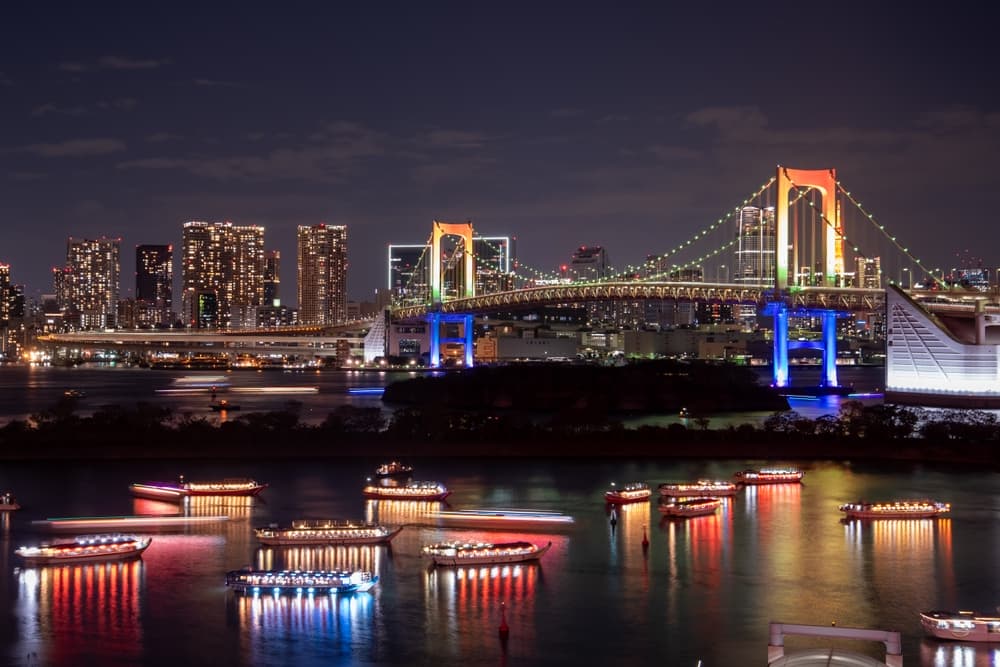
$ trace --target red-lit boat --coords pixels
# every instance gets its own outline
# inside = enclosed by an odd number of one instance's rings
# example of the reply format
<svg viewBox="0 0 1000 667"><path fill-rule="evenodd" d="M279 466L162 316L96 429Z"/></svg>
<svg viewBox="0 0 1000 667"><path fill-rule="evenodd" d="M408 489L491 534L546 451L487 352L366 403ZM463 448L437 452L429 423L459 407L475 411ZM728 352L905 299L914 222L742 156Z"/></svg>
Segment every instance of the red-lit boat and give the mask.
<svg viewBox="0 0 1000 667"><path fill-rule="evenodd" d="M761 469L748 469L734 473L734 482L746 485L778 484L791 483L800 483L803 477L803 472L793 468L763 468Z"/></svg>
<svg viewBox="0 0 1000 667"><path fill-rule="evenodd" d="M541 547L529 542L491 543L467 543L449 542L424 546L422 550L423 554L430 557L437 566L456 566L516 563L540 559L552 546L551 541Z"/></svg>
<svg viewBox="0 0 1000 667"><path fill-rule="evenodd" d="M0 497L0 512L19 510L21 507L14 496L11 492L4 492Z"/></svg>
<svg viewBox="0 0 1000 667"><path fill-rule="evenodd" d="M392 486L368 485L362 490L364 497L374 499L397 500L444 500L452 493L445 486L437 482L412 482L401 486Z"/></svg>
<svg viewBox="0 0 1000 667"><path fill-rule="evenodd" d="M657 506L659 511L667 516L682 518L694 517L714 514L721 506L722 501L718 498L708 497L701 497L667 503L662 503Z"/></svg>
<svg viewBox="0 0 1000 667"><path fill-rule="evenodd" d="M15 552L28 565L71 564L110 561L122 561L140 557L143 551L149 546L151 539L125 535L105 535L101 536L83 536L67 541L61 541L36 547L20 547Z"/></svg>
<svg viewBox="0 0 1000 667"><path fill-rule="evenodd" d="M616 504L625 504L648 501L652 494L650 487L646 483L640 482L632 482L620 487L613 486L604 495L606 502Z"/></svg>

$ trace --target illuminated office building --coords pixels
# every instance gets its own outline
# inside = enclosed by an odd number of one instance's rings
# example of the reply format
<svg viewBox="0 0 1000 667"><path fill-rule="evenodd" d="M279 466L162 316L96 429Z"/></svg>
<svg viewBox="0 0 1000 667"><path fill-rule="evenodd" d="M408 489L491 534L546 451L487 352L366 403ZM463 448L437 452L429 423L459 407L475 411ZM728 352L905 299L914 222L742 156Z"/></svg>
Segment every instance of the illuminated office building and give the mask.
<svg viewBox="0 0 1000 667"><path fill-rule="evenodd" d="M870 258L860 257L856 257L855 286L861 288L882 289L882 276L879 257Z"/></svg>
<svg viewBox="0 0 1000 667"><path fill-rule="evenodd" d="M265 306L271 306L280 305L280 251L274 250L266 252L264 259L263 290L263 302Z"/></svg>
<svg viewBox="0 0 1000 667"><path fill-rule="evenodd" d="M172 245L137 245L136 250L135 263L135 294L137 323L141 326L169 326L172 322L173 266L173 252Z"/></svg>
<svg viewBox="0 0 1000 667"><path fill-rule="evenodd" d="M408 303L425 303L429 301L429 293L430 268L429 259L432 247L428 244L389 244L388 249L388 262L387 285L393 303L401 304Z"/></svg>
<svg viewBox="0 0 1000 667"><path fill-rule="evenodd" d="M299 323L306 325L329 325L346 321L347 299L346 281L348 264L347 257L347 226L319 224L298 227L298 285Z"/></svg>
<svg viewBox="0 0 1000 667"><path fill-rule="evenodd" d="M54 270L57 291L62 297L60 307L64 314L67 325L72 329L102 329L115 327L120 285L120 239L75 239L70 237L67 242L66 264L62 271Z"/></svg>
<svg viewBox="0 0 1000 667"><path fill-rule="evenodd" d="M256 325L256 308L262 305L264 296L264 227L254 225L235 225L230 222L207 222L194 221L183 224L182 234L182 317L187 326L232 328Z"/></svg>
<svg viewBox="0 0 1000 667"><path fill-rule="evenodd" d="M575 281L591 281L603 279L608 277L609 269L607 253L602 246L580 246L573 253L568 269L570 278Z"/></svg>
<svg viewBox="0 0 1000 667"><path fill-rule="evenodd" d="M765 285L773 283L775 279L775 270L776 228L774 207L761 208L752 206L746 206L740 209L738 220L736 259L735 282L758 285Z"/></svg>
<svg viewBox="0 0 1000 667"><path fill-rule="evenodd" d="M493 294L514 289L514 275L513 270L516 260L513 241L510 237L481 237L475 236L473 240L473 248L475 260L475 289L477 295Z"/></svg>

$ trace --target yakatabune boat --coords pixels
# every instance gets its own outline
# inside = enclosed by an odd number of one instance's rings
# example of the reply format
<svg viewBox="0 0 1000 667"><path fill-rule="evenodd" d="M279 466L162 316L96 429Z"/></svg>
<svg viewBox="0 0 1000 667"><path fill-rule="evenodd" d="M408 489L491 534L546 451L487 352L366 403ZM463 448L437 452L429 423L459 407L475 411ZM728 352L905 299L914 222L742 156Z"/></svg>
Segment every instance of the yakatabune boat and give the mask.
<svg viewBox="0 0 1000 667"><path fill-rule="evenodd" d="M464 543L450 542L423 546L423 554L430 557L435 565L448 566L456 566L513 563L540 559L552 546L551 542L541 547L529 542L491 543Z"/></svg>
<svg viewBox="0 0 1000 667"><path fill-rule="evenodd" d="M291 526L282 528L275 525L265 528L254 529L259 543L270 546L303 545L342 545L387 544L401 531L402 527L392 530L377 524L327 520L298 520L292 522Z"/></svg>
<svg viewBox="0 0 1000 667"><path fill-rule="evenodd" d="M436 482L412 482L402 486L391 486L367 485L363 490L363 495L367 498L397 500L444 500L452 493L443 485Z"/></svg>
<svg viewBox="0 0 1000 667"><path fill-rule="evenodd" d="M848 518L865 519L919 519L936 517L950 512L950 504L929 500L898 500L886 502L860 502L843 504L839 508Z"/></svg>
<svg viewBox="0 0 1000 667"><path fill-rule="evenodd" d="M658 485L659 495L670 497L697 497L701 496L716 497L735 495L738 489L737 484L727 481L701 479L693 482L666 483Z"/></svg>
<svg viewBox="0 0 1000 667"><path fill-rule="evenodd" d="M613 486L605 492L604 496L607 503L621 504L625 504L646 501L650 499L652 492L647 484L640 482L632 482L620 487Z"/></svg>
<svg viewBox="0 0 1000 667"><path fill-rule="evenodd" d="M226 573L226 585L237 591L256 594L263 593L304 593L308 594L319 593L341 594L370 591L377 583L380 577L367 571L280 571L243 569Z"/></svg>
<svg viewBox="0 0 1000 667"><path fill-rule="evenodd" d="M407 478L411 476L414 470L412 466L404 464L398 461L390 461L392 462L380 464L375 471L375 476L379 478Z"/></svg>
<svg viewBox="0 0 1000 667"><path fill-rule="evenodd" d="M216 481L193 482L185 481L182 476L178 482L148 482L131 484L129 488L131 493L136 496L158 500L177 500L189 496L256 496L269 486L265 483L259 483L251 479L239 478Z"/></svg>
<svg viewBox="0 0 1000 667"><path fill-rule="evenodd" d="M920 611L921 624L924 631L928 636L940 639L968 642L995 642L1000 643L1000 616L993 616L981 615L971 611L938 611Z"/></svg>
<svg viewBox="0 0 1000 667"><path fill-rule="evenodd" d="M0 495L0 512L5 511L14 511L20 509L20 505L14 496L11 492L5 492Z"/></svg>
<svg viewBox="0 0 1000 667"><path fill-rule="evenodd" d="M792 483L797 483L801 482L803 476L803 472L799 470L791 468L763 468L758 470L750 469L740 471L734 474L734 482L749 485Z"/></svg>
<svg viewBox="0 0 1000 667"><path fill-rule="evenodd" d="M701 497L667 503L662 503L657 506L659 511L667 516L687 518L713 514L720 508L722 502L719 498L707 497Z"/></svg>
<svg viewBox="0 0 1000 667"><path fill-rule="evenodd" d="M80 536L73 540L61 541L36 547L20 547L15 552L28 565L73 564L106 561L122 561L140 557L142 553L150 544L151 538L141 538L129 535Z"/></svg>

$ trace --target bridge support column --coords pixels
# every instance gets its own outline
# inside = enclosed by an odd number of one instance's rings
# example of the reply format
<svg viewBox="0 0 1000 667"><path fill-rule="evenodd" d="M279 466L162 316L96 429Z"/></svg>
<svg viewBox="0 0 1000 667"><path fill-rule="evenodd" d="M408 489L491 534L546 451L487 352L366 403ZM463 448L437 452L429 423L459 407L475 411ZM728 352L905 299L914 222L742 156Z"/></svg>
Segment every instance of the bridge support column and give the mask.
<svg viewBox="0 0 1000 667"><path fill-rule="evenodd" d="M431 368L440 368L440 345L441 341L440 336L440 312L431 312L426 315L428 324L430 337L430 346L428 363Z"/></svg>
<svg viewBox="0 0 1000 667"><path fill-rule="evenodd" d="M463 321L464 333L464 365L467 369L473 367L474 361L474 345L473 341L474 327L474 317L470 314L466 314Z"/></svg>
<svg viewBox="0 0 1000 667"><path fill-rule="evenodd" d="M781 388L789 387L788 355L788 311L786 306L781 303L772 304L773 310L773 380L772 385Z"/></svg>
<svg viewBox="0 0 1000 667"><path fill-rule="evenodd" d="M823 373L820 387L838 387L837 369L836 365L837 349L836 324L837 311L827 310L821 313L822 325L823 355Z"/></svg>

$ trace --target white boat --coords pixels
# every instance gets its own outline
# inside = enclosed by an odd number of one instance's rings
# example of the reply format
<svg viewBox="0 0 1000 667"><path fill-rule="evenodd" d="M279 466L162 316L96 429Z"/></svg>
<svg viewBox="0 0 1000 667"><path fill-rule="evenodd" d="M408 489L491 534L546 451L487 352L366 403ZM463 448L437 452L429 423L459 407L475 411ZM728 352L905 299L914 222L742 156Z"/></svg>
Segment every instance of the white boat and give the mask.
<svg viewBox="0 0 1000 667"><path fill-rule="evenodd" d="M662 503L657 506L659 511L667 516L684 518L701 516L713 514L720 508L722 502L719 498L707 497L701 497L667 503Z"/></svg>
<svg viewBox="0 0 1000 667"><path fill-rule="evenodd" d="M613 504L627 504L646 501L650 499L652 493L647 483L640 482L631 482L617 488L613 483L611 488L606 491L604 495L606 502Z"/></svg>
<svg viewBox="0 0 1000 667"><path fill-rule="evenodd" d="M140 557L142 553L150 545L150 538L141 538L129 535L98 535L78 537L72 540L56 542L35 547L21 547L14 551L28 565L56 565L112 561L122 561Z"/></svg>
<svg viewBox="0 0 1000 667"><path fill-rule="evenodd" d="M423 547L423 554L430 557L436 566L458 566L514 563L540 559L552 546L551 541L541 547L531 542L518 542L505 543L465 543L451 542L428 545Z"/></svg>
<svg viewBox="0 0 1000 667"><path fill-rule="evenodd" d="M444 500L452 493L442 484L430 481L431 482L412 482L403 486L379 486L370 484L363 488L362 492L365 498L373 499L396 500Z"/></svg>
<svg viewBox="0 0 1000 667"><path fill-rule="evenodd" d="M848 518L859 519L916 519L933 518L950 512L950 504L929 500L898 500L889 502L862 502L842 504L839 508Z"/></svg>
<svg viewBox="0 0 1000 667"><path fill-rule="evenodd" d="M244 569L226 573L226 585L236 591L255 594L268 593L276 595L284 593L307 594L323 593L328 594L345 594L370 591L379 581L379 577L367 571L281 571Z"/></svg>
<svg viewBox="0 0 1000 667"><path fill-rule="evenodd" d="M694 482L663 483L657 487L661 496L672 497L718 497L735 495L738 489L737 484L727 481L700 479Z"/></svg>
<svg viewBox="0 0 1000 667"><path fill-rule="evenodd" d="M934 638L967 642L993 642L1000 643L1000 615L989 616L981 615L971 611L945 611L936 610L920 612L921 625L927 635Z"/></svg>
<svg viewBox="0 0 1000 667"><path fill-rule="evenodd" d="M345 545L388 544L401 531L402 527L392 530L377 524L361 523L327 520L300 520L292 522L290 527L281 528L276 525L265 528L255 529L255 535L260 543L268 546L315 545Z"/></svg>

